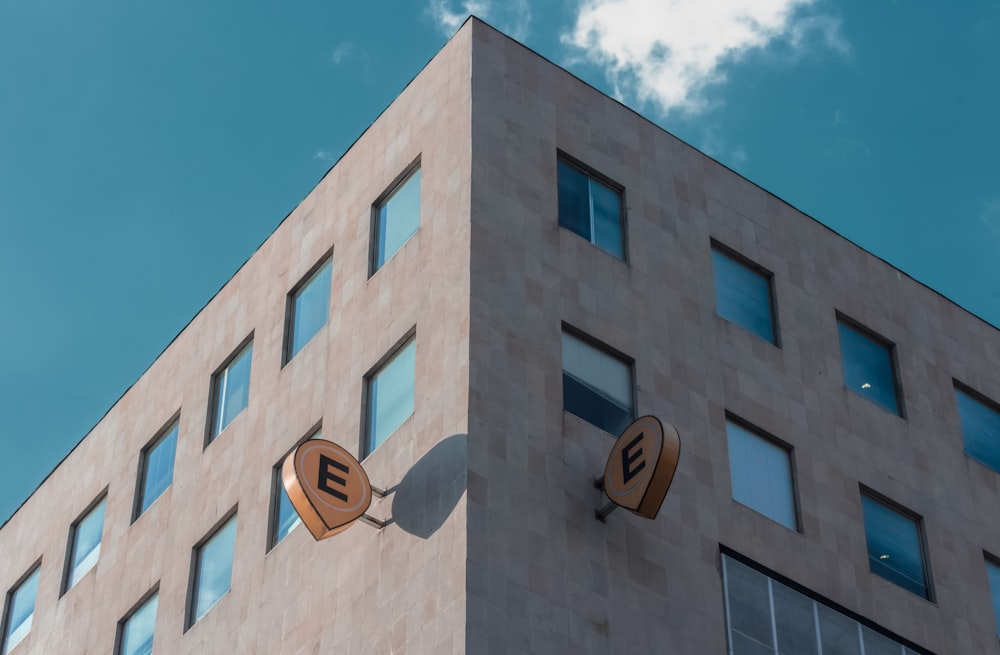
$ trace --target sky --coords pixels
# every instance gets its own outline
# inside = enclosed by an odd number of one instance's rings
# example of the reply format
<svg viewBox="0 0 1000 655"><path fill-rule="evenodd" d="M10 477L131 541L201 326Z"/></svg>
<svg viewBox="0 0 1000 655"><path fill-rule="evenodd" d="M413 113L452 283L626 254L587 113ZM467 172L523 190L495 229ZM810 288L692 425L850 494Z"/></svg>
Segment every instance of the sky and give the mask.
<svg viewBox="0 0 1000 655"><path fill-rule="evenodd" d="M1000 8L1000 0L965 0L953 3L886 0L420 0L359 3L177 0L167 3L103 0L4 0L0 5L0 413L0 522L6 520L322 177L324 173L441 47L471 12L994 325L1000 325Z"/></svg>

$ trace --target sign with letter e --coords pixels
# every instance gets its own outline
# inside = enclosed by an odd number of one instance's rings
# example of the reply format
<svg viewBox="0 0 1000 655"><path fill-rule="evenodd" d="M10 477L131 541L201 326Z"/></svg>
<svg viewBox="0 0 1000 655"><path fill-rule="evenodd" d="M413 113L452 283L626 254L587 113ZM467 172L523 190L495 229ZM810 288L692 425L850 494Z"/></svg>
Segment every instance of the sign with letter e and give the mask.
<svg viewBox="0 0 1000 655"><path fill-rule="evenodd" d="M306 441L296 448L285 460L282 466L282 481L291 503L310 532L317 541L333 536L345 530L368 510L372 499L372 489L366 473L359 462L341 446L325 440L315 439Z"/></svg>
<svg viewBox="0 0 1000 655"><path fill-rule="evenodd" d="M604 489L610 501L648 519L655 519L675 474L680 454L680 439L676 429L669 425L665 426L654 416L644 416L635 420L616 441L607 461L604 477Z"/></svg>

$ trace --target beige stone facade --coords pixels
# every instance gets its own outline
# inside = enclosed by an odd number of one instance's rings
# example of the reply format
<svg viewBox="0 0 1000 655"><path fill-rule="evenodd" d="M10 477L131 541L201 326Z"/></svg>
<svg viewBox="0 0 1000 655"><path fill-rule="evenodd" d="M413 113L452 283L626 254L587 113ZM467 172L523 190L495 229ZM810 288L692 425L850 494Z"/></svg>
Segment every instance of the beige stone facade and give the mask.
<svg viewBox="0 0 1000 655"><path fill-rule="evenodd" d="M153 653L509 653L725 654L728 644L720 552L727 548L918 648L937 655L1000 653L983 553L1000 554L1000 475L964 454L953 379L1000 400L1000 332L487 25L471 19L410 84L0 531L0 591L10 590L39 561L41 569L31 631L12 654L111 653L119 621L154 587L159 593ZM273 466L318 425L324 436L360 453L365 375L411 332L417 335L414 414L363 463L373 483L393 491L371 513L393 520L380 532L362 524L319 544L301 527L268 551ZM560 337L569 325L632 359L637 414L654 414L676 426L684 441L677 477L655 522L617 511L603 524L592 515L603 499L591 482L602 471L613 437L563 409ZM777 437L792 448L800 528L792 531L732 499L726 431L727 412ZM860 488L870 489L922 517L933 603L869 572ZM619 260L557 224L557 152L584 163L624 188L627 260ZM772 272L780 348L716 315L711 250L713 238ZM836 320L839 312L894 342L904 416L889 412L844 387ZM420 229L369 279L372 204L418 158L422 173ZM233 511L238 522L231 591L201 619L186 630L193 548ZM287 295L310 269L332 250L330 321L296 357L282 367ZM252 335L253 349L248 407L206 448L211 376ZM132 523L140 450L176 415L180 426L172 486ZM61 596L70 525L105 492L107 505L99 564Z"/></svg>

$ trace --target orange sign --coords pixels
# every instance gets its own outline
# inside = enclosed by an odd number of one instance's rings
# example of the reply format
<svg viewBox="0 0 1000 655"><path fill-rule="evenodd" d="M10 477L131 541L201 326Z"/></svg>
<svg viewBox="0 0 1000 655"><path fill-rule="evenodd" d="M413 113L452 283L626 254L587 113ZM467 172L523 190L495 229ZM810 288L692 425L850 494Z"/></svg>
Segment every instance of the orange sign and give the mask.
<svg viewBox="0 0 1000 655"><path fill-rule="evenodd" d="M359 462L341 446L325 440L313 439L303 443L286 458L282 466L282 481L291 503L310 532L316 540L322 540L342 532L367 511L372 499L371 485L366 473Z"/></svg>
<svg viewBox="0 0 1000 655"><path fill-rule="evenodd" d="M611 501L646 518L655 519L675 474L680 454L680 439L676 430L668 424L665 428L655 416L644 416L635 420L616 441L607 461L604 478L604 489Z"/></svg>

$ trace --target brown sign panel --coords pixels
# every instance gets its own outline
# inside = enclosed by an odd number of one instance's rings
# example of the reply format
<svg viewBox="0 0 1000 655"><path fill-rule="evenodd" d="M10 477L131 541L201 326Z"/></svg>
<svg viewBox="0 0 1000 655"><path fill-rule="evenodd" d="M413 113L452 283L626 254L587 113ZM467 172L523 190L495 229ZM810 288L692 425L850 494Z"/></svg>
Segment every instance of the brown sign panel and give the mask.
<svg viewBox="0 0 1000 655"><path fill-rule="evenodd" d="M359 462L341 446L325 440L315 439L302 443L285 460L282 466L282 481L291 503L310 532L316 540L322 540L342 532L367 511L372 499L372 490L366 473Z"/></svg>
<svg viewBox="0 0 1000 655"><path fill-rule="evenodd" d="M611 501L646 518L655 519L676 471L680 452L680 439L676 429L669 425L664 427L655 416L644 416L635 420L616 441L607 461L604 478L605 491Z"/></svg>

